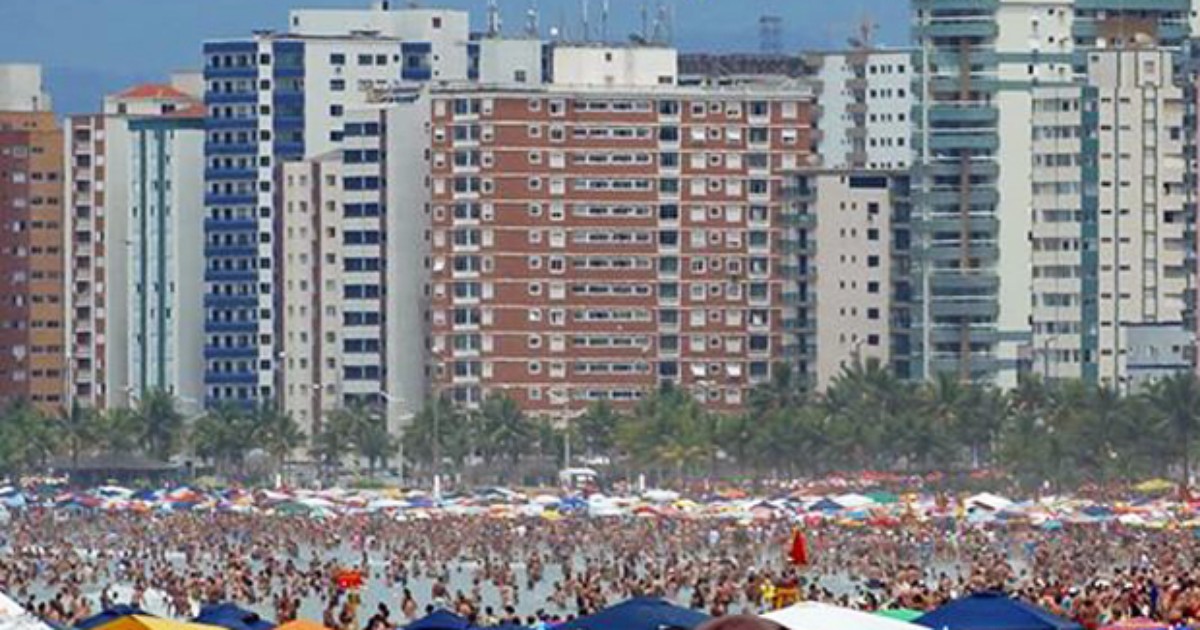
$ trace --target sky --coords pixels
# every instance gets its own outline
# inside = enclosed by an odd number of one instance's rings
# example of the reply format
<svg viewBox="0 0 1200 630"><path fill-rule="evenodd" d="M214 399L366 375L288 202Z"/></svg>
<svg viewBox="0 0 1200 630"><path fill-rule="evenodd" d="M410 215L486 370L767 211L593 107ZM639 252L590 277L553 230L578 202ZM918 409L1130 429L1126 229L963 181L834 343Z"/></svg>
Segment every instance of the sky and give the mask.
<svg viewBox="0 0 1200 630"><path fill-rule="evenodd" d="M290 8L367 7L371 0L0 0L0 62L42 63L57 112L67 114L99 110L103 96L140 82L164 80L169 71L200 68L201 43L206 39L244 36L259 28L283 29ZM841 48L867 16L878 25L875 41L883 46L903 46L908 38L906 0L662 0L675 7L674 42L682 51L757 51L759 43L758 20L761 15L779 15L783 20L783 43L785 50ZM581 0L498 0L506 32L521 28L526 10L536 1L543 27L565 23L568 33L579 32ZM610 0L610 38L639 30L642 0ZM487 0L423 0L418 4L471 10L473 28L483 29ZM598 15L602 0L590 0L593 15Z"/></svg>

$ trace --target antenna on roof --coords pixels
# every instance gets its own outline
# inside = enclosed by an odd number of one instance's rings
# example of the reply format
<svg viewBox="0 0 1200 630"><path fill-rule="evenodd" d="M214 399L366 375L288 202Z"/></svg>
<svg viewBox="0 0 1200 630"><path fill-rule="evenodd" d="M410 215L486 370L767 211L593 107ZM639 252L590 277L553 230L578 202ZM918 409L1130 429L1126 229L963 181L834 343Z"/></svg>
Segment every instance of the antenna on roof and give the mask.
<svg viewBox="0 0 1200 630"><path fill-rule="evenodd" d="M644 42L649 41L650 37L649 18L649 10L645 0L643 0L641 6L641 40Z"/></svg>
<svg viewBox="0 0 1200 630"><path fill-rule="evenodd" d="M856 49L863 50L870 50L873 46L874 33L877 29L877 25L872 18L869 13L864 12L861 18L856 35L847 39L849 45Z"/></svg>
<svg viewBox="0 0 1200 630"><path fill-rule="evenodd" d="M487 14L487 34L491 37L497 37L501 34L502 24L497 0L489 0Z"/></svg>
<svg viewBox="0 0 1200 630"><path fill-rule="evenodd" d="M525 31L526 37L537 38L539 35L539 14L536 0L531 0L529 8L526 13Z"/></svg>
<svg viewBox="0 0 1200 630"><path fill-rule="evenodd" d="M666 4L660 0L656 8L652 36L649 40L655 44L665 44L669 42L670 16Z"/></svg>
<svg viewBox="0 0 1200 630"><path fill-rule="evenodd" d="M781 53L783 48L782 41L783 21L782 17L775 15L762 15L759 20L760 51L769 54L777 54Z"/></svg>
<svg viewBox="0 0 1200 630"><path fill-rule="evenodd" d="M581 0L581 17L582 35L581 40L586 43L590 41L589 9L589 0Z"/></svg>
<svg viewBox="0 0 1200 630"><path fill-rule="evenodd" d="M607 42L609 37L608 26L609 20L610 0L602 0L601 27L601 32L600 36L603 42Z"/></svg>

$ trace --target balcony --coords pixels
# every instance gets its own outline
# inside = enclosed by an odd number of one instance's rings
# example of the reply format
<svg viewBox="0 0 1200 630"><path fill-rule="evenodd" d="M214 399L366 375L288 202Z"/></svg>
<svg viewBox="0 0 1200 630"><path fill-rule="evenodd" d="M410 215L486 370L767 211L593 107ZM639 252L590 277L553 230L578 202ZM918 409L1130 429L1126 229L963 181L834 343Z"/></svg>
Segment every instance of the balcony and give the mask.
<svg viewBox="0 0 1200 630"><path fill-rule="evenodd" d="M207 307L230 308L257 308L259 301L259 296L255 295L223 295L209 294L204 296L204 305Z"/></svg>
<svg viewBox="0 0 1200 630"><path fill-rule="evenodd" d="M258 227L258 220L254 218L243 218L223 219L206 218L204 221L204 231L256 231Z"/></svg>

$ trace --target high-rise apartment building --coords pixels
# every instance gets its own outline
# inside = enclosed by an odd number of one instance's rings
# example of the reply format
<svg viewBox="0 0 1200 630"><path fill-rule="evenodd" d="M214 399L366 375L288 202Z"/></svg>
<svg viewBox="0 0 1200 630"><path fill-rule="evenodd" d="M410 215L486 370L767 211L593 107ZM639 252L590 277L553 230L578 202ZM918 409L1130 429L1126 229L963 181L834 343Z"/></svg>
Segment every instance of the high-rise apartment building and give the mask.
<svg viewBox="0 0 1200 630"><path fill-rule="evenodd" d="M5 219L4 229L0 231L0 345L0 401L26 400L50 412L63 405L66 381L64 355L63 306L63 210L64 192L62 132L41 86L40 72L23 67L0 66L0 106L0 206Z"/></svg>
<svg viewBox="0 0 1200 630"><path fill-rule="evenodd" d="M211 351L205 365L206 401L274 401L280 376L279 303L274 286L277 261L276 173L281 163L322 155L341 146L346 112L365 105L372 90L391 88L403 82L468 79L473 70L466 12L392 8L385 1L368 10L304 10L291 13L288 34L260 33L249 39L207 42L204 47L208 138L206 144L206 345Z"/></svg>
<svg viewBox="0 0 1200 630"><path fill-rule="evenodd" d="M782 270L792 284L785 296L785 327L789 333L788 345L797 349L799 373L817 389L824 389L846 368L856 362L876 361L904 378L911 377L908 343L909 299L908 241L909 199L907 174L900 172L804 169L793 175L784 190L786 202L780 219L785 226L785 243L794 245L785 249Z"/></svg>
<svg viewBox="0 0 1200 630"><path fill-rule="evenodd" d="M428 209L428 100L423 108L415 105L420 93L406 89L378 96L383 102L398 94L410 106L382 103L347 112L341 148L312 159L282 165L280 176L279 261L276 285L280 295L281 405L306 428L319 421L322 413L350 403L392 410L391 419L418 410L423 403L426 389Z"/></svg>
<svg viewBox="0 0 1200 630"><path fill-rule="evenodd" d="M785 248L780 219L784 173L813 163L815 138L811 92L794 88L707 89L671 87L674 67L642 72L644 87L546 85L539 88L445 87L432 92L430 309L433 389L454 400L473 405L489 393L507 393L532 413L563 414L599 400L631 402L663 382L679 383L716 408L742 405L749 387L768 378L774 363L786 360L783 318ZM596 76L604 86L606 72L597 70L570 76Z"/></svg>
<svg viewBox="0 0 1200 630"><path fill-rule="evenodd" d="M72 398L95 407L132 404L143 391L162 388L195 407L202 397L203 322L201 307L202 244L194 237L203 231L203 108L198 97L166 84L139 85L105 99L103 114L70 117L67 138L69 192L66 222L68 273L67 359L70 363Z"/></svg>
<svg viewBox="0 0 1200 630"><path fill-rule="evenodd" d="M1128 384L1121 357L1121 326L1180 319L1186 311L1192 272L1181 273L1170 249L1182 245L1170 224L1187 202L1182 177L1172 165L1182 153L1182 103L1167 66L1189 31L1190 0L1151 0L1134 5L1116 0L918 0L914 1L914 88L919 106L914 110L914 247L916 300L913 347L924 377L947 371L1012 387L1022 373ZM1118 254L1123 239L1134 238L1115 216L1155 217L1136 238L1142 244ZM1139 147L1130 153L1115 146L1133 139L1121 117L1137 116ZM1108 105L1098 95L1104 93L1128 109L1111 111L1112 122L1098 123ZM1123 186L1097 173L1135 173ZM1168 169L1147 174L1157 191L1144 181L1146 161ZM1138 263L1116 260L1141 251L1151 252ZM1139 78L1146 62L1155 68L1154 78ZM1116 313L1143 312L1122 323ZM1139 51L1136 60L1109 51Z"/></svg>

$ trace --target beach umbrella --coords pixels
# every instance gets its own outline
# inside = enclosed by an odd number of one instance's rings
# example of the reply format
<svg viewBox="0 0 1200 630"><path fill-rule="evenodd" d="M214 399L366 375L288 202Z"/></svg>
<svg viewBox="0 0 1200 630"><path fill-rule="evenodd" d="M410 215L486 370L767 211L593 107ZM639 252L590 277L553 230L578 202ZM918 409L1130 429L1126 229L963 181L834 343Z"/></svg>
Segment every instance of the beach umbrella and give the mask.
<svg viewBox="0 0 1200 630"><path fill-rule="evenodd" d="M1000 592L988 591L973 594L950 602L933 611L918 618L914 623L938 630L1083 630L1081 625L1058 617L1039 607L1011 598Z"/></svg>
<svg viewBox="0 0 1200 630"><path fill-rule="evenodd" d="M878 615L818 602L802 602L791 606L765 614L764 618L779 624L788 630L824 630L843 629L864 630L919 630L913 624L884 616Z"/></svg>
<svg viewBox="0 0 1200 630"><path fill-rule="evenodd" d="M446 610L438 610L425 617L405 626L405 630L468 630L470 624L467 619Z"/></svg>
<svg viewBox="0 0 1200 630"><path fill-rule="evenodd" d="M96 630L222 630L216 626L143 615L132 615L121 617L97 627Z"/></svg>
<svg viewBox="0 0 1200 630"><path fill-rule="evenodd" d="M596 613L558 626L556 630L662 630L667 629L690 630L708 620L709 616L693 610L676 606L660 599L648 598L634 598L602 610Z"/></svg>
<svg viewBox="0 0 1200 630"><path fill-rule="evenodd" d="M4 593L0 593L0 629L5 630L51 630L51 626L38 618Z"/></svg>
<svg viewBox="0 0 1200 630"><path fill-rule="evenodd" d="M1170 624L1146 618L1136 618L1115 622L1100 629L1102 630L1167 630L1171 627Z"/></svg>
<svg viewBox="0 0 1200 630"><path fill-rule="evenodd" d="M876 611L876 615L904 622L911 622L922 616L924 612L911 609L901 608L899 609L889 609Z"/></svg>
<svg viewBox="0 0 1200 630"><path fill-rule="evenodd" d="M279 625L276 630L330 630L321 624L311 621L302 619L298 619Z"/></svg>
<svg viewBox="0 0 1200 630"><path fill-rule="evenodd" d="M147 613L140 608L127 605L117 605L81 621L75 624L76 630L90 630L102 626L122 617L137 615L146 615Z"/></svg>
<svg viewBox="0 0 1200 630"><path fill-rule="evenodd" d="M233 603L223 603L205 605L194 619L195 622L225 628L229 630L272 630L277 625L262 618L255 612L241 608Z"/></svg>

